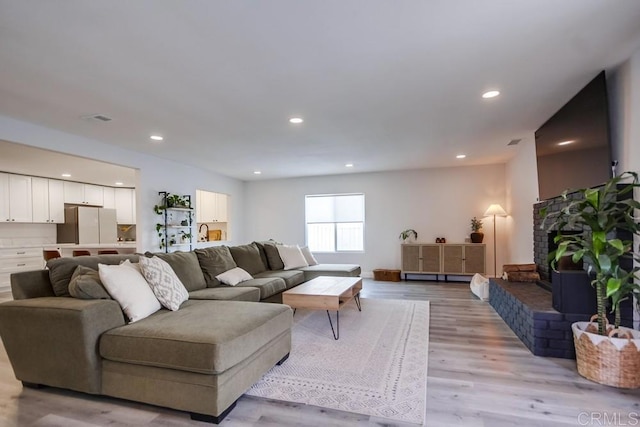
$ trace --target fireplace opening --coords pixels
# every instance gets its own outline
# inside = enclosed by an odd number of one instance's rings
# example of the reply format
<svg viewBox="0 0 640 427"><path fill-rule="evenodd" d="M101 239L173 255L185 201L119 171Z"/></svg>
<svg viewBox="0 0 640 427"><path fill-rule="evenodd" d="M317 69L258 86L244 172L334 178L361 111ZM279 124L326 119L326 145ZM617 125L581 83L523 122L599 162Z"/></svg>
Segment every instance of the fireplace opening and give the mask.
<svg viewBox="0 0 640 427"><path fill-rule="evenodd" d="M561 258L556 265L556 271L577 271L584 270L584 265L581 259L578 263L573 262L572 257L569 255ZM558 231L552 231L547 234L548 244L548 254L550 254L558 248L558 244L554 241ZM582 231L573 230L571 231L562 231L561 235L577 235L582 233ZM548 271L553 272L552 260L548 259ZM548 278L549 282L553 283L553 273Z"/></svg>

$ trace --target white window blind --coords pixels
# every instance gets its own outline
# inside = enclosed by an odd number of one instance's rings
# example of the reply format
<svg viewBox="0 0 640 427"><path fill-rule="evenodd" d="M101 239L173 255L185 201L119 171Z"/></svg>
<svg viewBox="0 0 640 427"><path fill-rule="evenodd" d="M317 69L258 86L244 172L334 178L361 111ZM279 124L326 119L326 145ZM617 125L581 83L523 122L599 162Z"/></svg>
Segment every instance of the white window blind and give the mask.
<svg viewBox="0 0 640 427"><path fill-rule="evenodd" d="M322 252L351 251L364 251L364 222L365 218L364 203L364 194L338 194L336 195L308 195L305 199L305 209L307 233L307 244L311 251Z"/></svg>

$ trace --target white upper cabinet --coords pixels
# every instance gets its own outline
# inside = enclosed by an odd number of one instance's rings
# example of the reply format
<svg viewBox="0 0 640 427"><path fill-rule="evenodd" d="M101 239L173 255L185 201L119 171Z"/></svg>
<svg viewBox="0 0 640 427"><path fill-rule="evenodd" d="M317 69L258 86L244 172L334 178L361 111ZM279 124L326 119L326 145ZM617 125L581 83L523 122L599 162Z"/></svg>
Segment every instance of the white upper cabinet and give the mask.
<svg viewBox="0 0 640 427"><path fill-rule="evenodd" d="M81 204L95 206L103 206L104 202L104 194L102 186L72 182L68 181L64 181L64 202L70 204Z"/></svg>
<svg viewBox="0 0 640 427"><path fill-rule="evenodd" d="M103 207L104 208L116 209L115 200L115 193L116 189L112 187L103 187L104 200Z"/></svg>
<svg viewBox="0 0 640 427"><path fill-rule="evenodd" d="M9 174L9 220L12 222L32 222L33 215L32 212L32 189L31 191L32 178L28 176Z"/></svg>
<svg viewBox="0 0 640 427"><path fill-rule="evenodd" d="M135 211L135 190L127 188L115 188L115 205L117 220L117 224L136 224Z"/></svg>
<svg viewBox="0 0 640 427"><path fill-rule="evenodd" d="M9 175L6 173L0 173L0 221L4 222L10 220L9 215Z"/></svg>
<svg viewBox="0 0 640 427"><path fill-rule="evenodd" d="M33 215L31 220L35 223L64 223L64 205L63 182L59 180L48 179L46 178L32 177L32 209Z"/></svg>
<svg viewBox="0 0 640 427"><path fill-rule="evenodd" d="M196 195L196 216L197 222L203 223L222 222L228 222L228 216L227 212L228 208L228 197L226 194L197 190Z"/></svg>

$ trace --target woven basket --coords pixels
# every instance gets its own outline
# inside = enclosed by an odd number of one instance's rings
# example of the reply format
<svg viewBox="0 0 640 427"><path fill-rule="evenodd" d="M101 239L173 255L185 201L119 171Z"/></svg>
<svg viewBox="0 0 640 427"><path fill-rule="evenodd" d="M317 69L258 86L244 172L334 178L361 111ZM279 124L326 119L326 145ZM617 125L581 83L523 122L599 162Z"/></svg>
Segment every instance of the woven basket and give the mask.
<svg viewBox="0 0 640 427"><path fill-rule="evenodd" d="M595 382L620 388L640 388L640 332L627 328L614 329L608 325L609 336L603 336L589 331L597 330L597 324L590 322L577 322L572 324L578 371L580 375ZM626 335L626 338L619 338L611 337L615 334Z"/></svg>

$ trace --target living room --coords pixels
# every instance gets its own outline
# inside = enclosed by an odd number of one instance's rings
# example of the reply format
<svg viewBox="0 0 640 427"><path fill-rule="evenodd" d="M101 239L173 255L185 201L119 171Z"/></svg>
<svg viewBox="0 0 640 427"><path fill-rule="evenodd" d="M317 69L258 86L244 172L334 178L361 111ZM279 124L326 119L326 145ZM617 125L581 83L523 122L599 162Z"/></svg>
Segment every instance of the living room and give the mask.
<svg viewBox="0 0 640 427"><path fill-rule="evenodd" d="M571 41L577 45L575 56L584 53L586 59L563 80L540 89L553 102L522 107L538 119L534 126L525 120L497 133L502 136L491 143L500 154L495 162L475 162L484 153L469 140L462 145L451 143L451 159L429 165L403 160L405 166L376 171L362 169L370 154L366 149L353 150L346 141L340 148L348 154L330 173L272 177L265 165L257 165L255 153L247 155L247 166L240 177L197 166L175 147L165 148L160 144L149 150L146 133L157 130L134 126L136 139L84 122L64 126L82 114L103 112L103 105L87 102L74 109L63 100L60 107L69 116L60 122L37 118L48 115L44 106L28 111L29 103L20 103L21 93L72 90L73 82L67 82L67 86L26 88L15 78L1 81L0 139L136 169L138 251L157 251L156 217L152 208L158 201L158 190L181 194L194 194L199 188L230 195L231 240L224 244L232 245L273 238L283 242L303 245L305 241L304 195L314 194L364 193L366 198L365 248L363 252L344 254L318 253L319 262L360 264L365 278L376 268L398 268L400 264L400 243L397 233L406 228L417 229L421 241L432 242L443 235L449 242L462 242L469 235L469 218L482 216L489 204L500 203L508 213L507 217L497 219L497 254L493 253L492 219L485 218L485 241L487 248L487 275L492 276L494 256L499 270L502 264L532 262L532 207L538 195L534 131L551 114L601 70L606 70L610 100L613 155L619 162L618 170L640 171L640 50L637 37L615 39L605 46L587 38ZM513 119L503 106L497 114L480 115L493 127L499 128ZM483 103L480 94L484 88L461 85L471 93L468 103ZM309 113L301 127L291 130L299 135L313 127L315 118ZM541 73L539 64L531 64L519 53L523 68L536 68L531 74ZM118 122L132 126L128 119L118 116L110 126L118 127ZM172 117L155 117L157 127L172 121ZM261 96L260 89L252 86L253 93L242 93L243 97ZM498 97L482 107L496 108L502 100ZM292 161L301 168L313 155ZM3 382L16 381L10 372L3 372ZM168 146L181 144L168 134L165 141ZM528 85L545 84L542 78L527 80ZM464 146L467 159L453 158ZM241 111L242 107L226 99L229 108ZM522 139L517 145L506 147L513 138ZM152 98L151 93L142 91L135 96ZM187 139L192 135L185 130L178 138ZM447 114L455 114L455 107L445 107ZM354 162L354 168L344 168L344 162ZM180 90L170 87L168 98ZM0 59L10 53L0 48ZM505 87L501 96L507 98L510 91ZM287 127L288 116L278 118ZM225 163L211 156L210 163ZM464 307L453 301L452 310ZM6 1L1 8L13 8ZM413 145L422 146L421 141L413 140ZM41 81L46 76L34 72ZM260 167L262 175L252 175ZM22 15L18 13L13 18L20 21ZM554 92L562 92L556 99L552 96ZM388 138L387 144L394 145L393 138ZM12 47L21 45L14 39ZM628 12L627 19L637 16ZM592 2L601 7L605 2ZM418 150L414 157L424 155ZM63 52L72 57L74 52Z"/></svg>

